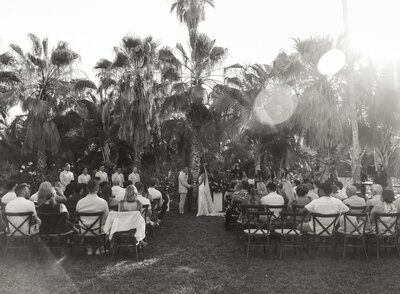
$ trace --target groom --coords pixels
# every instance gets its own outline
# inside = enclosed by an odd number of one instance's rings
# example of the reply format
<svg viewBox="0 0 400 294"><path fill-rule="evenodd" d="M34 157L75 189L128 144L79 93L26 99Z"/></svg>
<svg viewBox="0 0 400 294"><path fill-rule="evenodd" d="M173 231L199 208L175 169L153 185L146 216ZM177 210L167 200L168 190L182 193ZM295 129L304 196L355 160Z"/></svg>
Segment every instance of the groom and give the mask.
<svg viewBox="0 0 400 294"><path fill-rule="evenodd" d="M184 213L184 209L187 193L188 193L188 189L192 187L189 183L188 185L188 167L184 167L180 172L178 176L178 186L180 197L179 208L179 212L182 217Z"/></svg>

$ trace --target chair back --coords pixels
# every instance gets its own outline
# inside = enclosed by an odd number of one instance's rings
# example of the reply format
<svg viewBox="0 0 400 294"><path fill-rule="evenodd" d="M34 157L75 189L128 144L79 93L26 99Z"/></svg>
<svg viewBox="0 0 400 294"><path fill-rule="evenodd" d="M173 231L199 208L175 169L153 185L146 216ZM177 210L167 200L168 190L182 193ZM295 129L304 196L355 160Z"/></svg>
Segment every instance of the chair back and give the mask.
<svg viewBox="0 0 400 294"><path fill-rule="evenodd" d="M311 217L313 226L313 233L317 236L323 236L330 237L336 232L338 220L340 215L339 213L335 214L327 214L311 213Z"/></svg>
<svg viewBox="0 0 400 294"><path fill-rule="evenodd" d="M38 212L38 217L39 217L41 221L41 225L40 226L39 231L41 235L58 234L64 233L65 224L67 220L68 214L67 212L54 212L50 213Z"/></svg>
<svg viewBox="0 0 400 294"><path fill-rule="evenodd" d="M346 206L348 206L351 212L357 212L355 213L359 212L360 213L365 212L367 211L367 207L366 205L362 206L353 206L346 204Z"/></svg>
<svg viewBox="0 0 400 294"><path fill-rule="evenodd" d="M241 220L243 224L246 222L245 219L247 217L247 213L252 211L255 212L259 211L259 212L263 211L267 211L265 206L263 205L249 205L243 204L240 206L241 216Z"/></svg>
<svg viewBox="0 0 400 294"><path fill-rule="evenodd" d="M293 202L292 207L294 212L299 212L303 211L304 207L305 207L305 205L301 205L294 203Z"/></svg>
<svg viewBox="0 0 400 294"><path fill-rule="evenodd" d="M95 212L91 213L87 212L77 212L76 215L78 222L79 235L84 236L97 236L102 234L102 218L104 213L102 212Z"/></svg>
<svg viewBox="0 0 400 294"><path fill-rule="evenodd" d="M12 213L6 212L4 213L5 217L6 227L6 233L9 237L24 236L28 236L31 234L32 220L33 213L31 210L30 212L16 213ZM24 231L24 227L25 227L29 228L27 232ZM21 221L16 221L16 218L20 220Z"/></svg>
<svg viewBox="0 0 400 294"><path fill-rule="evenodd" d="M146 222L147 222L147 219L149 216L150 205L148 204L144 204L146 205L141 205L142 211L142 215Z"/></svg>
<svg viewBox="0 0 400 294"><path fill-rule="evenodd" d="M245 217L246 221L244 224L244 231L250 236L264 237L269 236L269 235L271 231L271 218L273 214L272 212L264 211L258 211L248 210L246 211L246 215Z"/></svg>
<svg viewBox="0 0 400 294"><path fill-rule="evenodd" d="M272 213L271 220L271 224L275 224L274 225L280 222L280 214L281 212L286 210L287 206L285 205L266 205L266 210Z"/></svg>
<svg viewBox="0 0 400 294"><path fill-rule="evenodd" d="M385 236L397 236L397 223L400 216L400 213L378 213L376 214L375 225L375 231L376 235Z"/></svg>
<svg viewBox="0 0 400 294"><path fill-rule="evenodd" d="M343 215L343 231L346 235L355 236L361 236L365 234L367 222L368 222L368 217L367 213L363 212L355 212L349 211Z"/></svg>
<svg viewBox="0 0 400 294"><path fill-rule="evenodd" d="M302 233L302 228L304 220L306 214L302 212L290 212L282 211L280 214L281 226L280 230L282 235L299 235L299 237Z"/></svg>

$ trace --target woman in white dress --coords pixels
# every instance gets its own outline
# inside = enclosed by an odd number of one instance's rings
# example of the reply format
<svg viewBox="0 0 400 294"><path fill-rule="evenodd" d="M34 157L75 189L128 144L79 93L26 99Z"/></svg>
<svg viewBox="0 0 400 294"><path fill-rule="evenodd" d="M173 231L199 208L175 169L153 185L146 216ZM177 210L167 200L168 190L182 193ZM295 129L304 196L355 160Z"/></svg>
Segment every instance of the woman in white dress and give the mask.
<svg viewBox="0 0 400 294"><path fill-rule="evenodd" d="M204 216L213 215L217 215L211 197L211 192L210 190L208 178L207 171L204 165L200 167L199 187L198 196L198 209L197 216L199 216L206 215Z"/></svg>

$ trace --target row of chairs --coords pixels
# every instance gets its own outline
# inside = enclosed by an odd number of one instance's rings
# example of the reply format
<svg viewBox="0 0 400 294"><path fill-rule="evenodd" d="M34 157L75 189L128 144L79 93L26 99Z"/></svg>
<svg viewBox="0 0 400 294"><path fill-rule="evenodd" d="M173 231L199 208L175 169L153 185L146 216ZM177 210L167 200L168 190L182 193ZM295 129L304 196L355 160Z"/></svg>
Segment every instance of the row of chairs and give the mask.
<svg viewBox="0 0 400 294"><path fill-rule="evenodd" d="M19 213L8 213L3 210L2 214L5 225L5 229L0 234L0 249L3 249L3 255L6 256L10 249L27 249L28 261L31 261L31 253L33 245L41 245L49 249L58 250L62 251L66 249L72 251L73 244L85 251L90 248L93 252L100 251L104 251L108 244L106 236L102 231L103 223L103 212L91 213L80 213L73 211L69 212L74 220L74 229L64 233L62 225L65 221L67 213L38 213L38 217L41 219L42 223L39 228L39 233L35 232L34 227L35 226L32 222L33 212ZM135 248L136 259L139 260L139 252L144 260L144 248L139 246L135 237L136 229L124 232L119 232L115 233L111 242L111 259L113 260L116 252L122 247ZM144 205L144 217L146 220L149 209L149 205ZM20 219L17 225L11 220L16 217ZM88 218L92 221L87 223ZM154 236L154 228L152 232ZM151 227L146 227L146 230Z"/></svg>
<svg viewBox="0 0 400 294"><path fill-rule="evenodd" d="M400 256L399 245L398 241L399 233L397 225L400 213L392 214L378 214L376 219L375 228L371 229L369 225L369 214L361 209L357 208L342 215L338 214L324 214L310 213L311 231L303 231L304 225L307 215L300 210L305 207L298 206L293 212L287 210L286 206L241 205L241 218L237 220L238 240L242 237L244 240L246 255L248 259L250 247L255 246L262 246L270 252L271 240L275 242L275 249L279 243L280 249L280 258L282 259L284 247L292 247L295 254L297 249L301 252L306 248L309 253L311 244L313 248L324 247L326 255L331 244L334 248L334 253L336 256L337 246L337 242L339 237L343 239L343 247L342 258L345 258L346 248L352 247L355 253L356 248L362 248L366 258L368 258L368 244L370 239L376 239L377 257L379 260L380 248L395 248L398 255ZM278 209L280 214L275 213Z"/></svg>

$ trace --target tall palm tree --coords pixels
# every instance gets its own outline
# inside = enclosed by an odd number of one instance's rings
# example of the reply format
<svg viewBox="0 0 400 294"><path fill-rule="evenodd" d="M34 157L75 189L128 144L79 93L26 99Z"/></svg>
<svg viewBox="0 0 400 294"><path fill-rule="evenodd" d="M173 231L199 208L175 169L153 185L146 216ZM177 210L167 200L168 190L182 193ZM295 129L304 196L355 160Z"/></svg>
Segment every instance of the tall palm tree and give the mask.
<svg viewBox="0 0 400 294"><path fill-rule="evenodd" d="M216 84L220 83L217 77L216 71L226 56L227 50L222 47L215 46L215 40L211 40L206 34L196 33L191 36L189 44L189 52L187 52L181 44L177 44L176 49L180 55L179 59L171 48L164 48L159 50L159 54L161 77L161 81L169 83L171 94L164 99L161 110L165 117L170 118L174 113L184 117L187 122L192 134L191 159L191 168L195 179L199 169L201 156L204 152L204 148L200 136L204 129L211 120L211 115L206 106L209 97L207 92L211 91Z"/></svg>
<svg viewBox="0 0 400 294"><path fill-rule="evenodd" d="M116 115L120 126L118 134L120 139L125 141L134 148L136 153L135 160L140 164L140 155L143 150L150 142L151 130L152 112L154 104L154 100L157 96L158 84L156 79L157 57L157 45L154 41L151 36L143 38L127 35L122 39L121 46L114 48L115 54L115 58L113 62L102 59L96 64L95 69L98 70L98 76L100 80L100 87L101 91L109 91L108 95L118 99L119 106L116 110Z"/></svg>
<svg viewBox="0 0 400 294"><path fill-rule="evenodd" d="M189 32L193 30L196 31L200 22L205 20L205 7L207 4L214 8L214 0L176 0L171 6L171 12L176 11L177 17L181 23L185 23L188 28Z"/></svg>
<svg viewBox="0 0 400 294"><path fill-rule="evenodd" d="M21 81L20 87L12 93L20 99L22 110L27 113L27 118L25 122L27 130L24 145L24 150L28 152L32 152L37 154L37 167L39 173L44 174L47 166L47 156L48 152L54 155L59 151L60 138L58 130L54 122L55 118L67 109L79 108L81 106L78 101L79 92L87 88L97 88L94 84L86 79L81 79L82 73L74 67L75 63L79 58L78 54L70 49L68 43L62 41L57 44L56 48L49 53L47 39L40 40L38 37L32 34L27 35L33 45L30 52L24 54L22 50L18 45L12 44L10 46L19 62L19 67L18 76Z"/></svg>

